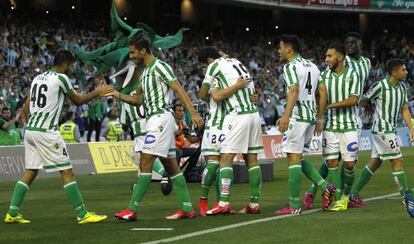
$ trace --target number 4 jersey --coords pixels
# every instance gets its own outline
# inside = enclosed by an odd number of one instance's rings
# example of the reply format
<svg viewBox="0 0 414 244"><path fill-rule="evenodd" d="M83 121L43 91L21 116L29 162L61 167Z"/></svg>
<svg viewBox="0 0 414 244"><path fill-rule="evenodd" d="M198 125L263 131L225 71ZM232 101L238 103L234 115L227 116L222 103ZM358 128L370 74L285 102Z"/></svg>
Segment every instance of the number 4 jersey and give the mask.
<svg viewBox="0 0 414 244"><path fill-rule="evenodd" d="M65 97L73 92L73 89L68 77L65 74L57 73L53 71L47 71L35 77L30 88L30 106L29 104L30 117L27 126L27 130L41 131L54 130L58 129L58 123Z"/></svg>
<svg viewBox="0 0 414 244"><path fill-rule="evenodd" d="M288 63L284 67L284 78L287 84L287 94L292 86L299 86L299 91L298 98L292 113L291 118L297 121L303 122L314 123L316 120L317 113L316 108L315 93L318 83L320 72L316 65L309 60L305 59L298 55Z"/></svg>

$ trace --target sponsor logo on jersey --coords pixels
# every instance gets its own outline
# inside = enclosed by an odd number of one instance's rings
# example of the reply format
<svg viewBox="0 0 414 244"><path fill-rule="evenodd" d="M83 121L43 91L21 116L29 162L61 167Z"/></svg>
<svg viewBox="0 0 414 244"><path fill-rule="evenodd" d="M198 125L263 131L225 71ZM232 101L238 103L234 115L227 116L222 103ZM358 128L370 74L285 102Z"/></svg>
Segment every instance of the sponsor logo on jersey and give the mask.
<svg viewBox="0 0 414 244"><path fill-rule="evenodd" d="M350 152L356 152L358 149L358 144L357 142L353 142L349 144L348 143L347 150Z"/></svg>
<svg viewBox="0 0 414 244"><path fill-rule="evenodd" d="M145 138L145 139L144 143L147 144L151 144L155 142L156 141L156 137L154 135L148 134L147 134Z"/></svg>

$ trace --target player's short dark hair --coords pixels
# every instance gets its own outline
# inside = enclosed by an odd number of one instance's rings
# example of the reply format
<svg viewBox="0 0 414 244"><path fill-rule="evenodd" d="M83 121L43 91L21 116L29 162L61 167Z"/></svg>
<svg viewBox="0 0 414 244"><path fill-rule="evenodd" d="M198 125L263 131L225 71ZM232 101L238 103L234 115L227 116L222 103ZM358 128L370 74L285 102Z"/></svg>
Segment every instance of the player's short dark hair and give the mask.
<svg viewBox="0 0 414 244"><path fill-rule="evenodd" d="M72 52L67 50L58 50L54 58L54 65L57 66L64 65L62 64L68 63L72 63L76 62L77 59L76 58Z"/></svg>
<svg viewBox="0 0 414 244"><path fill-rule="evenodd" d="M148 53L151 51L151 41L147 38L141 35L140 35L136 37L131 41L130 45L135 47L135 48L140 50L141 49L145 48Z"/></svg>
<svg viewBox="0 0 414 244"><path fill-rule="evenodd" d="M207 59L209 58L216 59L220 57L221 57L217 48L213 46L205 46L207 47L203 47L199 52L198 59L200 63L207 63Z"/></svg>
<svg viewBox="0 0 414 244"><path fill-rule="evenodd" d="M388 74L391 75L394 70L399 67L405 65L405 61L401 59L390 59L390 60L386 62L386 69Z"/></svg>
<svg viewBox="0 0 414 244"><path fill-rule="evenodd" d="M345 56L346 55L345 48L343 44L338 42L333 42L328 45L328 49L336 49L334 50L340 53Z"/></svg>
<svg viewBox="0 0 414 244"><path fill-rule="evenodd" d="M293 50L297 53L300 53L302 50L302 44L300 38L296 35L292 35L284 34L280 37L280 41L283 41L284 44L286 44L290 45Z"/></svg>
<svg viewBox="0 0 414 244"><path fill-rule="evenodd" d="M354 37L358 39L358 40L362 40L362 35L360 33L356 32L350 32L346 34L345 38L352 37Z"/></svg>

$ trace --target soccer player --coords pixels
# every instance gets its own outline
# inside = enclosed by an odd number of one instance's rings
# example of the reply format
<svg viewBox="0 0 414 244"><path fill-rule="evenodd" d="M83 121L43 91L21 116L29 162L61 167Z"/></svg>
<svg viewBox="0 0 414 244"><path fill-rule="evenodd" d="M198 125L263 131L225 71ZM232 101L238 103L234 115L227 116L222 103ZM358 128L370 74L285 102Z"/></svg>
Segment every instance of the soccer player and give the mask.
<svg viewBox="0 0 414 244"><path fill-rule="evenodd" d="M349 196L344 195L341 199L339 165L339 159L343 159L343 166L345 170L353 170L357 158L358 146L358 140L356 116L358 102L361 91L360 81L356 73L352 68L345 66L344 60L345 58L345 51L343 45L334 43L329 46L326 52L326 62L329 68L322 73L320 83L324 83L328 92L328 100L327 111L324 118L324 130L322 136L323 157L327 161L328 167L328 181L333 183L337 190L335 194L335 205L329 210L334 211L342 211L347 209ZM344 182L347 183L347 177Z"/></svg>
<svg viewBox="0 0 414 244"><path fill-rule="evenodd" d="M44 168L46 172L54 172L59 171L62 178L64 192L77 214L77 219L79 224L100 222L108 217L104 215L98 215L92 212L88 212L86 208L73 173L71 164L66 145L58 130L58 121L61 114L65 96L78 106L87 102L94 98L112 91L111 87L106 85L97 87L94 91L83 96L78 95L73 89L70 80L66 74L72 71L76 59L71 52L63 50L56 54L52 69L35 77L31 84L30 94L26 100L25 107L25 114L30 113L25 135L25 171L23 177L16 184L13 193L9 210L4 220L7 223L18 223L25 224L31 221L24 219L20 211L20 207L30 186L37 176L39 169Z"/></svg>
<svg viewBox="0 0 414 244"><path fill-rule="evenodd" d="M138 99L129 99L135 101L135 103L129 104L121 100L121 123L125 124L127 116L133 131L134 139L133 158L135 163L139 166L140 154L144 145L145 137L147 133L146 126L146 113L144 105L138 105ZM145 66L141 63L135 64L131 61L127 66L112 76L117 78L117 82L118 80L124 72L128 72L125 78L122 82L124 84L122 89L120 91L123 95L123 97L136 97L139 84L139 78ZM160 160L157 158L153 161L152 170L162 176L161 183L161 190L164 195L169 195L172 190L171 182L165 169ZM131 189L133 190L136 184L135 182Z"/></svg>
<svg viewBox="0 0 414 244"><path fill-rule="evenodd" d="M371 67L371 63L369 58L362 56L362 37L359 33L353 32L349 32L346 36L344 43L346 55L345 60L345 66L350 67L356 72L361 83L361 97L367 83ZM341 189L344 195L349 195L355 176L355 169L347 169L341 168L340 172L341 176ZM307 191L304 198L304 203L305 209L312 208L313 200L317 190L317 187L313 184ZM358 125L358 138L361 138L362 128L362 119L361 121L358 106L356 114L358 116L356 117ZM321 166L319 172L323 178L326 178L328 171L328 167L325 161Z"/></svg>
<svg viewBox="0 0 414 244"><path fill-rule="evenodd" d="M312 181L323 190L323 209L328 209L335 193L335 187L324 180L312 164L302 158L303 152L308 150L314 133L319 135L322 133L323 125L322 117L326 106L326 100L327 92L324 83L318 84L320 72L316 65L309 60L302 58L300 54L301 48L301 44L299 38L294 35L282 35L280 40L278 53L281 61L285 61L288 63L284 67L284 75L287 85L287 103L285 111L283 115L277 122L280 131L285 134L282 145L283 151L287 153L289 168L289 202L287 206L275 212L274 215L293 215L301 213L299 198L302 176L302 172ZM315 94L317 88L319 95L319 102L318 111L316 111L316 103ZM316 132L315 125L317 121Z"/></svg>
<svg viewBox="0 0 414 244"><path fill-rule="evenodd" d="M144 140L144 145L141 153L140 172L136 185L134 189L127 209L115 214L116 218L127 221L136 221L138 205L140 204L151 182L152 170L152 166L155 158L159 157L164 166L171 177L173 189L182 205L182 209L178 210L174 214L164 217L168 220L173 220L191 218L195 218L195 213L192 206L190 197L185 179L181 172L176 160L175 145L175 138L174 133L176 129L175 121L168 103L170 99L168 93L169 87L173 90L190 113L193 123L199 127L203 126L204 122L194 109L192 104L173 72L170 66L152 55L150 47L150 41L144 37L138 36L129 47L130 49L130 58L134 60L138 63L143 62L145 66L140 79L141 86L136 97L126 96L116 91L106 95L112 95L125 102L135 104L138 98L137 106L145 103L147 110L147 133Z"/></svg>
<svg viewBox="0 0 414 244"><path fill-rule="evenodd" d="M254 92L254 85L250 78L250 74L242 63L238 59L222 57L215 47L206 47L199 51L199 60L203 67L207 67L206 73L203 83L211 84L210 90L211 96L216 102L222 102L226 114L224 120L222 130L223 138L218 138L221 143L220 146L220 200L218 205L205 213L208 215L227 214L232 212L229 203L230 190L233 179L233 173L232 164L236 153L242 153L247 164L248 168L251 193L250 203L240 212L255 214L260 212L259 202L261 183L261 171L257 161L257 153L263 149L260 119L256 105L249 98ZM245 79L238 79L241 77Z"/></svg>
<svg viewBox="0 0 414 244"><path fill-rule="evenodd" d="M408 212L414 218L414 205L412 201L412 196L407 184L403 167L403 160L400 148L399 148L396 135L397 118L401 114L410 131L409 134L411 140L414 140L414 130L408 105L407 87L404 83L408 73L404 61L399 59L392 59L387 62L386 67L389 76L388 77L373 84L364 97L363 103L369 100L375 104L375 110L372 128L372 137L373 143L371 159L369 163L365 166L356 185L351 190L350 204L357 208L361 207L365 204L360 198L359 193L368 182L374 173L381 165L384 160L391 160L392 173L401 193L410 204L406 204Z"/></svg>
<svg viewBox="0 0 414 244"><path fill-rule="evenodd" d="M201 155L206 157L207 161L207 164L203 172L201 184L201 191L199 203L199 214L204 217L206 216L206 212L209 210L208 199L209 190L217 178L217 173L219 166L220 157L219 142L223 140L225 136L221 132L225 114L221 101L217 102L209 95L210 88L214 80L211 79L203 82L198 94L201 99L209 103L209 114L206 123L202 140Z"/></svg>

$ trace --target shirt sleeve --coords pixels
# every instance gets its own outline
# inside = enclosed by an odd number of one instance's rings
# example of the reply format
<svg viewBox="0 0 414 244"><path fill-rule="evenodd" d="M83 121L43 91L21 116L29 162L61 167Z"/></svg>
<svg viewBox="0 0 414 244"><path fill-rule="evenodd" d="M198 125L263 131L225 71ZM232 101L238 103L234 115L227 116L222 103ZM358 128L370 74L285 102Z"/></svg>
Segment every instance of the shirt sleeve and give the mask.
<svg viewBox="0 0 414 244"><path fill-rule="evenodd" d="M212 63L208 66L204 79L201 86L208 87L215 89L219 87L218 85L218 81L216 78L217 75L219 70L218 68L218 64L218 63L216 62Z"/></svg>
<svg viewBox="0 0 414 244"><path fill-rule="evenodd" d="M157 76L161 78L161 81L168 85L169 87L176 79L177 81L177 78L172 69L167 63L161 61L156 65L155 69Z"/></svg>
<svg viewBox="0 0 414 244"><path fill-rule="evenodd" d="M284 71L284 78L286 82L288 87L295 85L299 85L299 81L296 70L296 66L292 64L286 64L283 69Z"/></svg>
<svg viewBox="0 0 414 244"><path fill-rule="evenodd" d="M403 87L403 97L404 95L403 100L403 104L407 104L409 103L408 100L407 86L403 83L404 84Z"/></svg>
<svg viewBox="0 0 414 244"><path fill-rule="evenodd" d="M352 72L350 75L350 79L351 84L350 89L350 96L355 96L359 97L361 94L361 82L356 72Z"/></svg>
<svg viewBox="0 0 414 244"><path fill-rule="evenodd" d="M375 100L380 94L381 90L380 82L375 82L364 95L367 99L371 100Z"/></svg>
<svg viewBox="0 0 414 244"><path fill-rule="evenodd" d="M72 84L71 83L68 77L69 76L63 75L65 74L62 74L58 75L59 82L59 86L64 93L64 94L69 95L73 92Z"/></svg>

